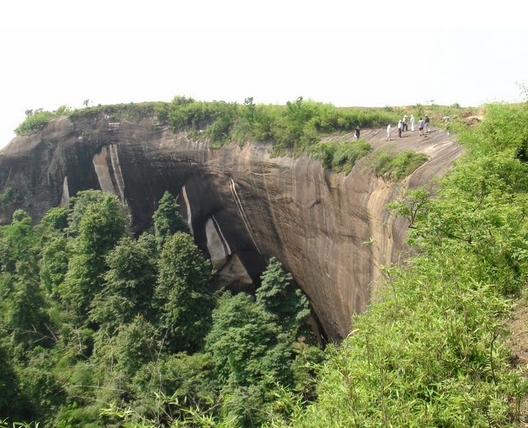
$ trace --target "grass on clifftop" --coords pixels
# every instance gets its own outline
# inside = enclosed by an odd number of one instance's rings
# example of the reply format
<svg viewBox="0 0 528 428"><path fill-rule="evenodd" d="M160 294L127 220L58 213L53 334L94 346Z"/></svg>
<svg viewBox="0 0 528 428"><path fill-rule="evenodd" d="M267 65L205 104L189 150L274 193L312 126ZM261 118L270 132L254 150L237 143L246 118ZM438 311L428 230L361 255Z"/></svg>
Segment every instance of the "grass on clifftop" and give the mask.
<svg viewBox="0 0 528 428"><path fill-rule="evenodd" d="M367 141L351 141L346 138L358 126L362 128L385 127L387 123L395 123L411 110L416 114L416 118L428 112L437 126L447 125L441 118L449 115L455 127L472 111L455 105L449 107L432 105L427 106L370 108L352 107L346 108L299 98L284 105L273 105L255 104L252 98L246 98L243 104L220 101L205 102L178 96L170 102L160 102L101 105L76 109L62 106L54 112L28 110L26 120L14 131L19 135L30 135L42 129L53 118L67 114L73 121L100 117L104 115L111 122L126 120L140 122L144 119L156 118L159 123L168 125L173 132L185 132L192 138L208 142L213 149L228 143L244 144L249 141L269 142L273 145L272 154L296 156L307 151L314 159L320 159L324 167L332 171L349 173L356 162L372 151ZM377 175L389 180L398 180L409 174L426 160L423 156L410 152L394 156L386 151L374 151L370 157L370 163ZM341 142L320 142L327 135L343 135Z"/></svg>

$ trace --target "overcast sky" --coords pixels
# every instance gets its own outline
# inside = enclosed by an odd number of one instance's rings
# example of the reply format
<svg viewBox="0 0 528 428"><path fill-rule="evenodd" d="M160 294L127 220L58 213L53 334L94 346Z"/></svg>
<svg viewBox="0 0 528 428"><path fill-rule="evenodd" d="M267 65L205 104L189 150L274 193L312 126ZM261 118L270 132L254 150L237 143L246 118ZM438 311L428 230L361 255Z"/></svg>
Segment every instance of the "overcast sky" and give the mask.
<svg viewBox="0 0 528 428"><path fill-rule="evenodd" d="M88 98L93 105L150 101L169 101L178 94L205 101L220 100L243 103L245 97L253 97L255 103L282 104L300 97L341 106L397 106L433 103L446 105L477 106L489 102L513 102L525 100L524 85L528 85L528 27L518 2L508 0L486 6L483 1L405 2L364 0L365 5L353 5L353 1L243 0L102 1L28 0L23 2L5 1L0 6L0 147L4 146L15 136L13 131L24 119L26 109L55 110L63 104L79 109Z"/></svg>

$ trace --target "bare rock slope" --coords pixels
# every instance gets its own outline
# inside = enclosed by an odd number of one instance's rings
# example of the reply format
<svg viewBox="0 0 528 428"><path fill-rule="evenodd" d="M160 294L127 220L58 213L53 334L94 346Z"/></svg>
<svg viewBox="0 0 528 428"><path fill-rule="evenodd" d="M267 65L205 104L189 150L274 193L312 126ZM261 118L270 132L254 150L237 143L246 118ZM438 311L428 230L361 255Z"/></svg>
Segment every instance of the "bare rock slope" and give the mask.
<svg viewBox="0 0 528 428"><path fill-rule="evenodd" d="M365 309L381 267L399 258L405 249L406 220L391 217L384 207L407 189L431 184L448 169L462 150L445 131L434 129L425 137L409 131L400 138L395 133L387 143L385 129L363 130L361 137L369 141L374 148L386 146L396 150L412 150L426 153L430 159L405 180L395 183L376 177L360 160L348 175L331 173L309 157L271 157L269 144L249 143L241 147L232 144L212 151L204 142L190 140L186 134L176 134L150 120L139 123L125 122L111 126L103 116L74 122L65 117L54 120L43 130L31 136L15 138L0 154L0 222L8 223L15 208L23 208L37 220L51 207L60 205L83 189L100 189L114 193L128 206L137 232L148 227L158 201L166 190L176 196L197 243L210 258L216 271L215 285L252 291L258 284L260 275L271 255L278 258L311 300L323 332L332 340L343 339L350 330L352 315Z"/></svg>

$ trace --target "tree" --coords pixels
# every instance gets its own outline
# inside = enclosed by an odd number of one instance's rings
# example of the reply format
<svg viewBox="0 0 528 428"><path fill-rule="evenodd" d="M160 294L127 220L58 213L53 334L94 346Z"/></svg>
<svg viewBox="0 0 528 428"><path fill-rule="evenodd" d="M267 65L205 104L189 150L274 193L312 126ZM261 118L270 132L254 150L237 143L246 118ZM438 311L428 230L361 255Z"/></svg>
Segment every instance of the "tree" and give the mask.
<svg viewBox="0 0 528 428"><path fill-rule="evenodd" d="M48 332L49 319L46 312L46 304L40 288L37 268L21 261L18 267L19 271L14 282L12 291L8 296L5 302L5 315L7 324L12 330L11 336L13 345L18 348L17 350L20 355L24 352L35 346L50 346L52 340Z"/></svg>
<svg viewBox="0 0 528 428"><path fill-rule="evenodd" d="M69 252L66 238L60 236L52 238L44 244L41 253L40 272L40 276L42 284L46 290L48 295L52 297L57 297L60 286L64 281L68 270L69 256Z"/></svg>
<svg viewBox="0 0 528 428"><path fill-rule="evenodd" d="M79 224L85 213L92 204L101 204L107 195L109 195L97 190L87 190L78 192L77 195L70 199L70 205L68 213L68 223L69 227L68 234L73 237L77 236L78 232Z"/></svg>
<svg viewBox="0 0 528 428"><path fill-rule="evenodd" d="M40 228L49 233L54 232L63 232L67 229L68 225L68 210L64 207L53 207L44 215L39 224Z"/></svg>
<svg viewBox="0 0 528 428"><path fill-rule="evenodd" d="M32 219L25 211L18 209L13 214L12 220L11 224L5 226L0 229L0 272L16 273L16 266L18 262L24 260L35 265L37 254L37 238L31 225Z"/></svg>
<svg viewBox="0 0 528 428"><path fill-rule="evenodd" d="M179 352L186 351L192 353L197 351L201 348L203 340L211 325L211 312L214 306L213 295L209 285L212 275L211 267L209 262L194 243L191 235L181 232L177 232L166 240L159 259L159 273L157 287L155 291L155 303L159 316L159 327L165 332L168 349L172 352Z"/></svg>
<svg viewBox="0 0 528 428"><path fill-rule="evenodd" d="M157 274L156 259L152 257L151 246L147 238L135 240L127 236L120 240L117 246L109 252L106 261L108 270L104 276L106 287L96 295L92 304L91 317L102 329L110 335L114 334L122 324L128 324L138 315L142 315L151 320L151 302L155 287Z"/></svg>
<svg viewBox="0 0 528 428"><path fill-rule="evenodd" d="M10 417L13 418L18 417L17 413L21 406L19 395L19 381L13 366L13 362L2 340L0 343L0 360L3 364L0 364L0 414L2 418Z"/></svg>
<svg viewBox="0 0 528 428"><path fill-rule="evenodd" d="M1 310L5 327L11 332L10 336L13 347L18 349L19 356L34 345L46 338L46 325L48 321L45 311L45 303L40 287L38 264L38 254L36 246L37 236L31 224L31 218L22 210L16 210L13 215L13 220L11 224L0 229L0 269L1 275L0 282Z"/></svg>
<svg viewBox="0 0 528 428"><path fill-rule="evenodd" d="M167 191L166 191L161 199L160 199L157 210L154 212L153 217L155 235L161 248L165 242L169 237L177 232L191 233L189 227L179 212L179 206L173 196Z"/></svg>
<svg viewBox="0 0 528 428"><path fill-rule="evenodd" d="M69 308L76 314L84 318L87 314L93 298L104 287L104 275L108 268L106 261L106 255L110 252L123 236L129 233L129 219L125 208L116 196L109 194L104 194L95 197L93 192L88 192L80 195L78 201L80 208L76 205L73 210L70 223L76 235L71 244L72 254L64 283L60 291L62 297Z"/></svg>
<svg viewBox="0 0 528 428"><path fill-rule="evenodd" d="M241 386L248 386L261 381L268 376L279 378L282 371L287 369L291 352L281 349L282 355L278 355L277 348L284 337L275 317L261 306L252 302L250 296L244 293L240 293L234 296L227 292L220 299L217 307L213 313L213 326L206 340L206 350L212 354L218 378L220 384L224 384L230 381Z"/></svg>
<svg viewBox="0 0 528 428"><path fill-rule="evenodd" d="M103 369L104 375L108 380L113 379L124 384L129 382L135 373L139 370L142 365L155 360L159 355L159 344L157 334L153 325L140 314L128 323L120 326L115 336L111 338L105 337L99 337L98 350L95 355L95 359Z"/></svg>
<svg viewBox="0 0 528 428"><path fill-rule="evenodd" d="M237 419L236 426L253 427L261 426L268 416L265 410L266 404L274 401L273 390L276 384L291 385L293 381L292 363L293 359L292 342L289 335L284 334L275 316L264 309L262 305L256 304L249 295L242 293L236 295L226 292L220 299L213 313L213 326L206 339L205 351L211 354L214 370L223 400L221 413L226 420Z"/></svg>
<svg viewBox="0 0 528 428"><path fill-rule="evenodd" d="M292 277L290 273L285 272L281 264L276 258L272 257L269 262L267 267L261 277L262 281L256 293L256 302L260 305L267 311L277 317L285 331L289 331L295 336L302 325L310 315L310 309L308 300L301 290L294 285Z"/></svg>

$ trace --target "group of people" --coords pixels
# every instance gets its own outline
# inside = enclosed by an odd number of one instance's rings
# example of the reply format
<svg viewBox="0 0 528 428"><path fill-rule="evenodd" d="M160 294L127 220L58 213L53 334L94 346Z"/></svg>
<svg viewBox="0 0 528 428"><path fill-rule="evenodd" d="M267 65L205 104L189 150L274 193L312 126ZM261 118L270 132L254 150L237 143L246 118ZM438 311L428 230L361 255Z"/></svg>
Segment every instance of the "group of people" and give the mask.
<svg viewBox="0 0 528 428"><path fill-rule="evenodd" d="M419 135L424 135L431 132L430 127L430 120L427 114L425 114L425 120L420 117L417 124L419 132ZM408 131L407 115L404 115L402 119L398 123L397 127L398 131L398 134L401 139L402 135L402 132ZM411 131L414 132L415 130L415 120L414 115L411 114L410 117ZM391 142L391 124L388 124L387 129L387 136L386 140Z"/></svg>
<svg viewBox="0 0 528 428"><path fill-rule="evenodd" d="M417 123L418 130L420 136L431 132L430 125L430 120L427 114L425 114L425 118L420 117ZM408 131L407 115L404 115L402 119L398 123L397 128L399 137L402 138L402 132ZM415 132L415 120L414 115L411 114L410 117L411 132ZM390 122L387 126L387 136L386 140L391 142L391 126ZM358 125L354 133L356 139L360 139L360 129Z"/></svg>

